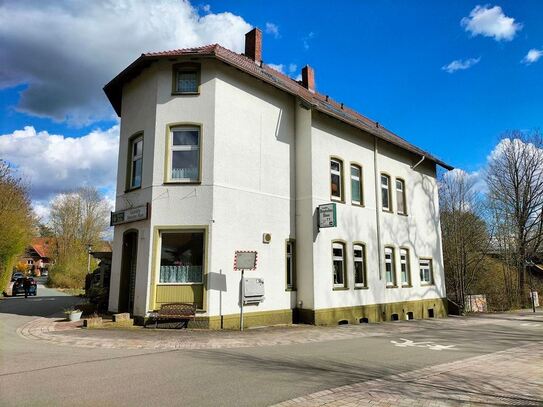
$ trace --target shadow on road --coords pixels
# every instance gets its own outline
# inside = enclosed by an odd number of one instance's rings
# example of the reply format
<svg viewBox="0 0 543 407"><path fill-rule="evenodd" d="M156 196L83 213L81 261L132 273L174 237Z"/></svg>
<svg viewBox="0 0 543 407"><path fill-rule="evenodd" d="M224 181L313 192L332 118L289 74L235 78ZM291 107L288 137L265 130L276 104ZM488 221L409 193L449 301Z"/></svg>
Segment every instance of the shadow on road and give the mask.
<svg viewBox="0 0 543 407"><path fill-rule="evenodd" d="M66 296L39 296L26 298L23 296L0 298L0 313L26 316L47 317L59 315L62 315L64 310L77 304L84 302L84 299L80 297Z"/></svg>

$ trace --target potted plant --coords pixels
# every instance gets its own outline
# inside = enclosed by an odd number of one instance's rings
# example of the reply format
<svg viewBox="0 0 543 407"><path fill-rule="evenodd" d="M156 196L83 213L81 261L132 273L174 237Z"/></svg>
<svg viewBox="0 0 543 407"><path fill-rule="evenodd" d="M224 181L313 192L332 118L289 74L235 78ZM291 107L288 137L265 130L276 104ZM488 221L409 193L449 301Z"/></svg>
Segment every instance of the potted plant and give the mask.
<svg viewBox="0 0 543 407"><path fill-rule="evenodd" d="M64 312L67 316L68 320L73 321L79 321L82 315L82 311L76 308L68 308L70 309L66 309Z"/></svg>

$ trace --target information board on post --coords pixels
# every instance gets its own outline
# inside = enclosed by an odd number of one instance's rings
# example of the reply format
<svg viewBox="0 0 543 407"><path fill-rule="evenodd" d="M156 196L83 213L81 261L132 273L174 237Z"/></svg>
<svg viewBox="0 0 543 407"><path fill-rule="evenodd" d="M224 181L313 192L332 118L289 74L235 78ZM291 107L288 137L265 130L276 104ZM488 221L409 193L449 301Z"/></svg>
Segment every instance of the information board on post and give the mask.
<svg viewBox="0 0 543 407"><path fill-rule="evenodd" d="M244 292L244 283L243 285L244 271L247 270L256 270L257 262L257 251L235 251L234 266L234 270L241 271L240 290L240 331L243 331L244 319L243 320Z"/></svg>
<svg viewBox="0 0 543 407"><path fill-rule="evenodd" d="M318 224L319 228L328 228L337 226L337 222L336 203L331 203L318 206Z"/></svg>

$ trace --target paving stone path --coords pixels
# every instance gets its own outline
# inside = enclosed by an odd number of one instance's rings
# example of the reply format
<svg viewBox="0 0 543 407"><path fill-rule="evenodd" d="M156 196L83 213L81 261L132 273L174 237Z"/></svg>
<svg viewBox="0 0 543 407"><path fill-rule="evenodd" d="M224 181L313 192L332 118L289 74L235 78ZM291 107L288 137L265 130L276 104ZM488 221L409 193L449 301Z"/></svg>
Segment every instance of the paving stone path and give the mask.
<svg viewBox="0 0 543 407"><path fill-rule="evenodd" d="M365 406L381 407L396 406L400 407L409 406L435 407L446 406L499 406L506 405L529 406L543 406L543 342L540 342L490 354L416 370L405 373L322 391L277 404L276 407L291 407L340 406L344 407Z"/></svg>

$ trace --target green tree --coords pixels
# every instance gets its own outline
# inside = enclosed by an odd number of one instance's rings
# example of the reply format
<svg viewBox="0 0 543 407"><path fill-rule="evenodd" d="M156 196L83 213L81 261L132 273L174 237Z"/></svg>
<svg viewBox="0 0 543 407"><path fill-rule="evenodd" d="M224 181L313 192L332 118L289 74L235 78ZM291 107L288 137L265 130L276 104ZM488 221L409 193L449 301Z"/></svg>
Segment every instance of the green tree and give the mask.
<svg viewBox="0 0 543 407"><path fill-rule="evenodd" d="M19 256L23 254L30 241L33 229L34 219L27 185L14 172L7 162L0 159L0 292L5 290L10 280L13 268L15 265Z"/></svg>

